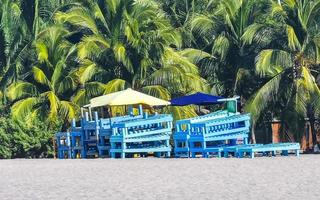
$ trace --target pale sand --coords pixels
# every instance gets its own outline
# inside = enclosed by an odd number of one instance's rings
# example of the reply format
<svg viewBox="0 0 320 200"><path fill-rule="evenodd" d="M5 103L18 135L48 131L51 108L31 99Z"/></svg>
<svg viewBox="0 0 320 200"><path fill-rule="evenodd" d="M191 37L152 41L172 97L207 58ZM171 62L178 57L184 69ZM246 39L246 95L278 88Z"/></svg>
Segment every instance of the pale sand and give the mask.
<svg viewBox="0 0 320 200"><path fill-rule="evenodd" d="M320 199L320 155L303 155L299 158L292 156L287 157L244 159L229 158L193 159L159 159L155 158L139 159L127 159L63 160L0 160L0 199L60 199L103 199L107 200L114 199L118 200L127 199L196 199L258 199L279 199L283 200L290 199Z"/></svg>

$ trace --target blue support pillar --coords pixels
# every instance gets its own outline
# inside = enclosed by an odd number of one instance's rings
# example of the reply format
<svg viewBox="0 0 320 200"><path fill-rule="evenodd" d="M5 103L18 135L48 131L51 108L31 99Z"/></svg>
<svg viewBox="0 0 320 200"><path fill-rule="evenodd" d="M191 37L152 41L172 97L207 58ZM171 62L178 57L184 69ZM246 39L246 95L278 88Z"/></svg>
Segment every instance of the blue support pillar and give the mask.
<svg viewBox="0 0 320 200"><path fill-rule="evenodd" d="M89 121L89 113L87 112L85 112L85 121Z"/></svg>
<svg viewBox="0 0 320 200"><path fill-rule="evenodd" d="M288 156L288 150L283 150L282 153L283 156Z"/></svg>
<svg viewBox="0 0 320 200"><path fill-rule="evenodd" d="M204 140L202 143L201 141L202 155L205 159L206 157L207 159L208 155L206 151L206 143Z"/></svg>
<svg viewBox="0 0 320 200"><path fill-rule="evenodd" d="M253 158L254 158L254 152L251 151L250 153L250 157Z"/></svg>
<svg viewBox="0 0 320 200"><path fill-rule="evenodd" d="M133 106L129 106L128 109L128 114L132 116L134 115L133 110Z"/></svg>
<svg viewBox="0 0 320 200"><path fill-rule="evenodd" d="M68 153L68 158L71 158L72 157L71 148L70 134L71 133L67 132L67 137L66 141L67 139Z"/></svg>
<svg viewBox="0 0 320 200"><path fill-rule="evenodd" d="M121 158L125 158L125 152L124 152L126 149L126 143L124 142L122 142L122 149Z"/></svg>
<svg viewBox="0 0 320 200"><path fill-rule="evenodd" d="M115 149L116 147L115 143L112 142L111 145L111 149ZM111 158L115 158L115 153L113 152L110 153Z"/></svg>
<svg viewBox="0 0 320 200"><path fill-rule="evenodd" d="M248 138L246 138L248 137L244 138L244 144L248 144Z"/></svg>
<svg viewBox="0 0 320 200"><path fill-rule="evenodd" d="M73 129L74 128L76 127L76 121L73 117L72 122L71 124Z"/></svg>

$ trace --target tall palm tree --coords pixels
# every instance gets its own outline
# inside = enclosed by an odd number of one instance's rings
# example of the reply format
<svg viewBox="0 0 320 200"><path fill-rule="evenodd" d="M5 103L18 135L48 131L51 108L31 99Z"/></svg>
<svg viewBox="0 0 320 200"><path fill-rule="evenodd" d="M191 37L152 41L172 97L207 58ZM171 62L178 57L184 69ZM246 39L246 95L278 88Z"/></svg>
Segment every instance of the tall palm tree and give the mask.
<svg viewBox="0 0 320 200"><path fill-rule="evenodd" d="M1 71L0 80L1 94L7 86L21 78L21 76L30 70L30 66L35 60L35 54L32 47L32 43L37 37L40 31L48 25L52 18L53 12L66 5L74 1L73 0L55 1L56 0L45 1L33 0L35 1L15 0L4 0L0 2L0 73ZM3 95L4 98L6 95Z"/></svg>
<svg viewBox="0 0 320 200"><path fill-rule="evenodd" d="M272 30L280 35L285 36L283 40L274 40L270 48L262 50L256 58L256 73L267 80L264 85L256 92L247 108L253 115L254 119L257 120L265 110L271 109L275 117L280 118L288 127L292 132L297 133L297 138L301 137L299 129L304 128L303 123L307 113L307 108L317 110L319 106L319 100L320 94L316 79L319 74L318 68L320 63L320 36L319 32L320 0L288 0L281 3L270 1L270 14L276 22ZM247 39L248 43L252 43L261 38L261 32L265 29L256 25L258 28L249 30Z"/></svg>
<svg viewBox="0 0 320 200"><path fill-rule="evenodd" d="M109 0L105 1L99 0L94 1L85 1L81 5L73 7L65 12L58 12L55 17L56 21L64 24L74 30L82 32L83 36L78 46L78 55L81 65L79 71L80 83L84 86L73 100L81 104L87 103L89 96L100 94L113 92L127 87L131 87L159 97L165 99L170 99L170 96L184 94L196 91L201 91L206 90L206 81L200 77L198 69L195 63L200 59L210 55L195 49L190 49L180 50L181 42L181 38L178 32L172 28L161 9L159 4L154 1L135 0L121 0L121 1Z"/></svg>
<svg viewBox="0 0 320 200"><path fill-rule="evenodd" d="M23 58L26 56L27 52L26 50L30 40L30 38L28 35L28 28L22 16L21 17L22 13L19 1L2 0L0 4L0 13L1 17L0 26L0 71L1 72L0 79L0 86L2 90L9 84L16 80L17 80L19 73L23 70L24 66L24 62Z"/></svg>
<svg viewBox="0 0 320 200"><path fill-rule="evenodd" d="M211 1L207 5L205 9L202 9L201 13L196 14L191 21L191 27L194 33L197 43L202 45L202 48L217 58L215 62L206 69L206 76L213 86L213 89L216 93L227 96L233 96L236 92L238 80L249 74L253 67L255 50L259 48L259 46L254 47L246 45L243 39L245 35L245 30L253 24L263 14L262 9L263 5L260 1L248 0L244 1L240 0L220 0L218 1Z"/></svg>
<svg viewBox="0 0 320 200"><path fill-rule="evenodd" d="M76 53L76 47L70 43L65 39L70 33L62 27L58 26L52 26L39 33L38 39L34 44L38 57L37 62L25 79L12 84L8 89L7 96L13 103L11 110L14 118L21 119L25 119L26 116L35 117L40 117L43 119L56 120L58 116L64 118L62 119L70 120L76 116L78 106L75 104L69 101L77 86L75 68L76 64L73 57Z"/></svg>

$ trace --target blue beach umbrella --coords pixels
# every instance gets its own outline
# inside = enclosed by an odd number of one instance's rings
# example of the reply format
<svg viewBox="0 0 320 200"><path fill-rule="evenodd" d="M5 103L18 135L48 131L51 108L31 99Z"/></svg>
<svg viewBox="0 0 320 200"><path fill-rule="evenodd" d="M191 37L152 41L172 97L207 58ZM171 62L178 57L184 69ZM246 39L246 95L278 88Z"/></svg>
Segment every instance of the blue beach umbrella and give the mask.
<svg viewBox="0 0 320 200"><path fill-rule="evenodd" d="M218 104L225 103L222 101L218 101L224 99L223 97L217 96L212 95L199 92L197 93L181 97L175 98L170 101L172 106L177 106L196 105L207 105Z"/></svg>

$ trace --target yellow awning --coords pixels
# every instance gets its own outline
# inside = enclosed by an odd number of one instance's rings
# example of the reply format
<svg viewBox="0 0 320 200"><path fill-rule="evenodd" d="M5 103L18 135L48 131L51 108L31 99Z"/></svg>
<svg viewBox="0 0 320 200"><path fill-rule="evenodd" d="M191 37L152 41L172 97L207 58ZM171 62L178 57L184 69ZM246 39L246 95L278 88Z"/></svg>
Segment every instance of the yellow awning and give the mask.
<svg viewBox="0 0 320 200"><path fill-rule="evenodd" d="M107 106L107 105L112 106L133 105L142 104L152 106L161 106L170 105L170 102L151 96L128 88L128 89L121 91L109 94L94 98L90 100L90 107L94 107Z"/></svg>

